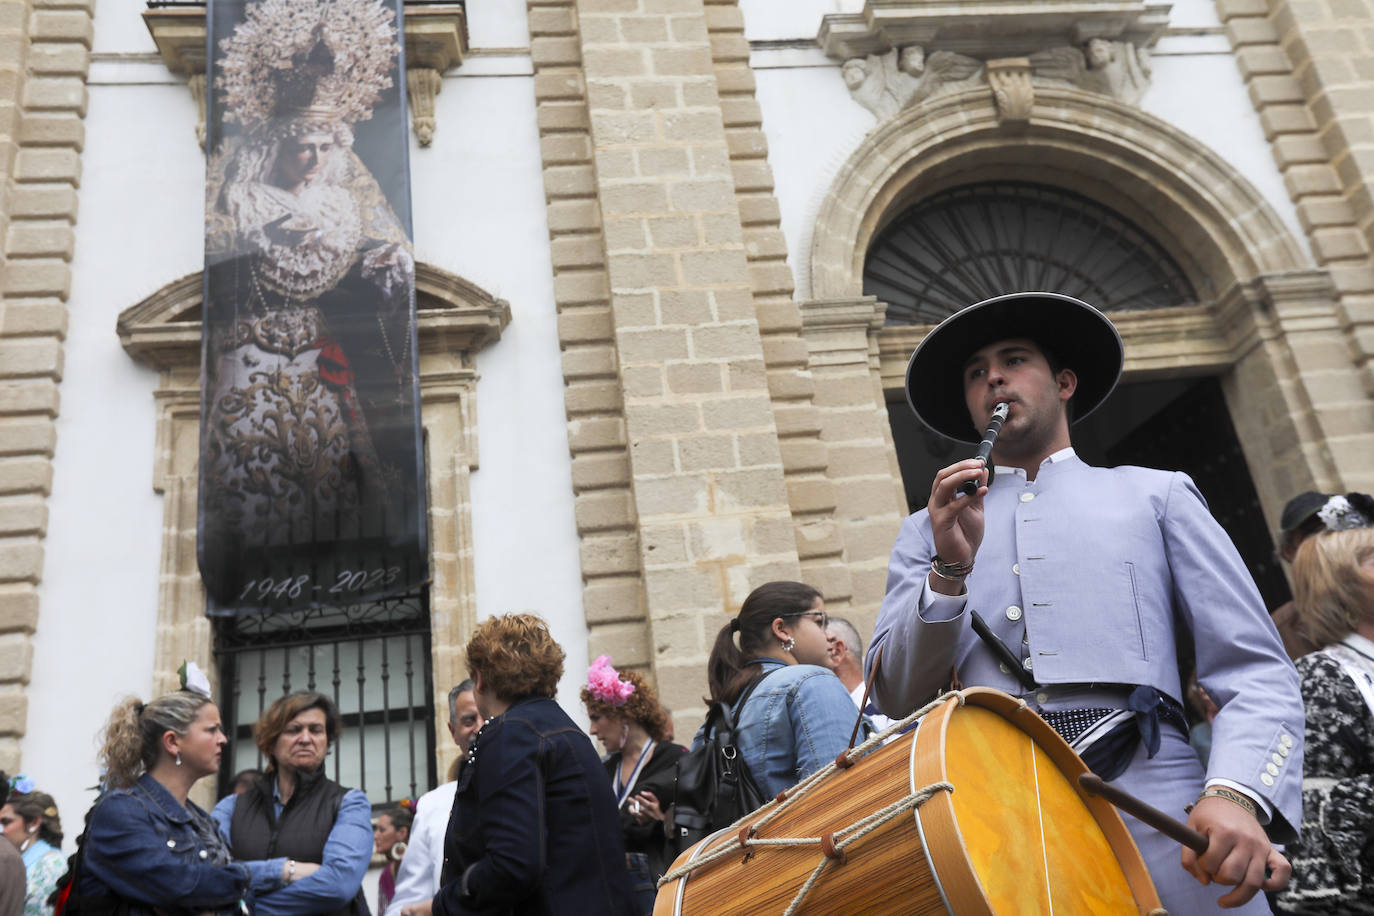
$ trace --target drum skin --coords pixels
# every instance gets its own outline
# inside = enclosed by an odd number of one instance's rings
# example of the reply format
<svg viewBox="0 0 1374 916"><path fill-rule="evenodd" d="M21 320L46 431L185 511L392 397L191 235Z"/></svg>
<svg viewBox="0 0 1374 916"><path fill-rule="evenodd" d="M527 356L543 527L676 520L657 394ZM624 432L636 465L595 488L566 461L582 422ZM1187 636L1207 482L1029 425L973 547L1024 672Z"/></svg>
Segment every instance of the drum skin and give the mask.
<svg viewBox="0 0 1374 916"><path fill-rule="evenodd" d="M847 769L833 771L782 804L771 802L743 821L748 825L777 812L757 833L758 838L812 838L841 830L926 786L947 781L955 790L937 791L914 812L907 810L846 846L844 863L831 859L796 911L799 916L831 914L1147 914L1163 912L1144 864L1118 813L1108 802L1081 792L1076 777L1088 769L1057 733L1018 699L992 689L971 687L939 705L919 721L916 731L872 750ZM817 845L759 846L717 860L660 887L653 916L715 916L719 914L782 914L824 856ZM738 829L716 833L679 856L673 871L738 837Z"/></svg>

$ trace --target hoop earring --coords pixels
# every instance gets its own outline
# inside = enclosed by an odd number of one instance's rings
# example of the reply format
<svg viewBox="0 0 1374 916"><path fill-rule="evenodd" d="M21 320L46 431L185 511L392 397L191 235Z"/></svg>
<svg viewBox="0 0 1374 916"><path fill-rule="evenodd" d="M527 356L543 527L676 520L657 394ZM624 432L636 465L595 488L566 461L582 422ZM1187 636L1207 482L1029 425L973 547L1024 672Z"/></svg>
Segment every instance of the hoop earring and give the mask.
<svg viewBox="0 0 1374 916"><path fill-rule="evenodd" d="M781 645L783 650L789 653L791 653L795 647L795 641L793 637L789 636Z"/></svg>
<svg viewBox="0 0 1374 916"><path fill-rule="evenodd" d="M392 846L388 856L392 861L399 862L406 852L408 845L405 841L399 841Z"/></svg>

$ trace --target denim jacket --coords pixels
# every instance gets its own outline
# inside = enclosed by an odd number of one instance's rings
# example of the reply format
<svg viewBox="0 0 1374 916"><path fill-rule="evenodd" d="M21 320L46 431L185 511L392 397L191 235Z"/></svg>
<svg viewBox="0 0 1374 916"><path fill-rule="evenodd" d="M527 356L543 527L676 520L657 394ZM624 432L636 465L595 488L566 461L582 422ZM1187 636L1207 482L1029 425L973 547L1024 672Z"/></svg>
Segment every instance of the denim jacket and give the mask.
<svg viewBox="0 0 1374 916"><path fill-rule="evenodd" d="M80 890L83 896L114 895L151 908L203 911L238 911L240 901L281 886L282 858L249 862L227 862L227 854L205 812L189 800L184 807L157 781L145 773L130 788L113 790L100 800L92 813L83 844Z"/></svg>
<svg viewBox="0 0 1374 916"><path fill-rule="evenodd" d="M835 759L846 748L859 712L846 687L831 670L808 664L789 665L767 656L757 660L766 675L746 701L740 715L735 740L751 774L765 798L771 798ZM872 730L866 719L857 741L862 741ZM704 736L699 729L693 747L703 742Z"/></svg>

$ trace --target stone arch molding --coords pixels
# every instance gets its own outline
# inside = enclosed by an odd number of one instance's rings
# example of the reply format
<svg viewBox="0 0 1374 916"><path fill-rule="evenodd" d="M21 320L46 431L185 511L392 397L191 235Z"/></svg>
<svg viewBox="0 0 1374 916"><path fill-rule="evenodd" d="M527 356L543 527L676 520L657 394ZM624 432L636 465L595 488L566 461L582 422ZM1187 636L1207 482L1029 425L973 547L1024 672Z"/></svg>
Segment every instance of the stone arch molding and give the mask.
<svg viewBox="0 0 1374 916"><path fill-rule="evenodd" d="M946 95L898 113L873 129L848 159L822 201L813 230L806 270L814 299L861 297L864 256L875 233L917 197L981 174L1033 176L1100 198L1151 230L1183 263L1207 298L1220 300L1229 287L1267 274L1310 269L1311 260L1263 197L1229 164L1203 144L1173 126L1126 103L1075 89L1040 87L1029 123L1022 127L1001 125L992 95L981 89Z"/></svg>
<svg viewBox="0 0 1374 916"><path fill-rule="evenodd" d="M470 507L470 474L478 466L475 352L496 342L511 319L510 305L459 276L424 263L416 263L416 277L422 421L425 431L432 579L430 593L435 709L445 704L447 686L465 677L459 654L477 620L473 564L474 540ZM199 445L202 277L199 270L170 283L120 314L116 329L124 349L134 360L158 370L154 489L163 496L163 525L154 667L154 694L175 688L175 669L183 659L194 659L212 672L211 628L204 614L204 594L196 562L197 472ZM457 749L440 741L440 772L446 771Z"/></svg>
<svg viewBox="0 0 1374 916"><path fill-rule="evenodd" d="M1312 356L1343 337L1334 285L1256 189L1227 162L1195 138L1128 104L1073 88L1037 87L1028 124L1001 125L993 96L984 89L946 95L898 113L872 130L848 159L821 202L803 270L814 299L802 308L863 298L863 264L871 239L918 198L967 182L1008 177L1057 185L1089 196L1127 216L1164 246L1192 279L1200 302L1186 307L1111 315L1126 342L1126 374L1136 378L1218 374L1267 516L1275 526L1282 503L1301 489L1337 487L1341 478L1327 444L1332 435L1322 393L1329 382ZM907 359L927 330L921 327L874 328L882 388L889 397L900 397Z"/></svg>

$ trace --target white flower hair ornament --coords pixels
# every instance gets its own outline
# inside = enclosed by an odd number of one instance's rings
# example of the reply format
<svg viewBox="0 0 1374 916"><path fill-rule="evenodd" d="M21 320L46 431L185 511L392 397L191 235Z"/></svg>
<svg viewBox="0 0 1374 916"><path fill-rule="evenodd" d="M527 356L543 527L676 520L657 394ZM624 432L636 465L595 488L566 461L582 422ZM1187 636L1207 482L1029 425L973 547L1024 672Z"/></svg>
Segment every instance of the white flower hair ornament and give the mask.
<svg viewBox="0 0 1374 916"><path fill-rule="evenodd" d="M203 695L207 699L212 699L210 682L205 672L193 661L183 661L177 672L179 676L181 689Z"/></svg>
<svg viewBox="0 0 1374 916"><path fill-rule="evenodd" d="M1332 496L1316 513L1328 532L1374 526L1374 502L1362 494L1352 493L1345 496L1339 495Z"/></svg>

